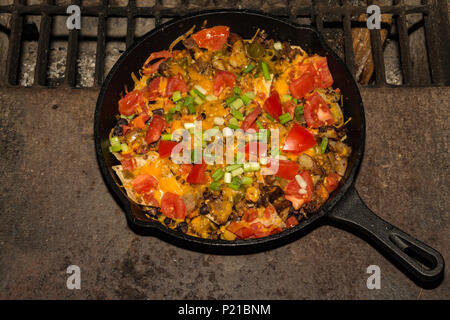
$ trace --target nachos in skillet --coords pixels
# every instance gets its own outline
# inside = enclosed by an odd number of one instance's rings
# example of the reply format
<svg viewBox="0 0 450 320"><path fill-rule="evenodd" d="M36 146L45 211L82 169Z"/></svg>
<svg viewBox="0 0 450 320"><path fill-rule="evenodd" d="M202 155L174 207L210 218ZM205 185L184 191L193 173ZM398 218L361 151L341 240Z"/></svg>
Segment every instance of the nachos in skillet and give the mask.
<svg viewBox="0 0 450 320"><path fill-rule="evenodd" d="M340 90L332 88L333 78L328 68L326 57L308 54L299 47L267 38L265 31L258 31L252 39L244 39L230 31L228 26L217 26L194 33L194 27L187 33L177 38L167 50L151 53L137 76L132 75L135 84L133 90L128 90L118 103L117 123L110 133L110 149L121 163L113 168L131 200L141 205L149 217L179 231L203 238L233 240L268 236L294 226L318 210L336 188L345 173L351 149L345 142L346 137ZM206 150L213 146L220 149L230 146L224 140L233 136L237 131L246 133L244 140L232 141L232 161L209 161ZM180 136L175 133L183 128L188 138L181 151L196 144L200 147L191 151L186 162L175 161L175 150L180 150ZM201 125L200 142L195 128L200 120ZM276 132L278 143L274 144L272 132ZM173 50L175 46L182 44L182 50Z"/></svg>

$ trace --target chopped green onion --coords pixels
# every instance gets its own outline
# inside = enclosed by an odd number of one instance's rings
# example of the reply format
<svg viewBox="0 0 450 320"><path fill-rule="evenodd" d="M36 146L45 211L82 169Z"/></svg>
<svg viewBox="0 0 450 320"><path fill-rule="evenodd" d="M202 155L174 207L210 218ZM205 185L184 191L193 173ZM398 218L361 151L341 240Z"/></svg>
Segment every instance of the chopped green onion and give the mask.
<svg viewBox="0 0 450 320"><path fill-rule="evenodd" d="M216 181L221 179L224 175L225 174L223 170L219 169L217 169L212 175L213 180Z"/></svg>
<svg viewBox="0 0 450 320"><path fill-rule="evenodd" d="M234 165L229 165L225 167L225 171L228 172L235 170L242 167L244 165L240 164L232 164Z"/></svg>
<svg viewBox="0 0 450 320"><path fill-rule="evenodd" d="M249 185L253 183L253 179L251 177L247 177L245 176L241 178L242 184L245 185Z"/></svg>
<svg viewBox="0 0 450 320"><path fill-rule="evenodd" d="M228 184L228 188L229 187L234 190L236 191L239 190L240 186L241 185L237 185L233 183L229 183L231 184Z"/></svg>
<svg viewBox="0 0 450 320"><path fill-rule="evenodd" d="M296 105L298 102L299 101L295 98L293 98L293 101Z"/></svg>
<svg viewBox="0 0 450 320"><path fill-rule="evenodd" d="M173 114L169 113L165 115L165 118L167 122L171 122L173 119Z"/></svg>
<svg viewBox="0 0 450 320"><path fill-rule="evenodd" d="M266 114L266 116L269 120L274 121L276 120L271 116L268 114Z"/></svg>
<svg viewBox="0 0 450 320"><path fill-rule="evenodd" d="M261 157L260 160L260 164L263 165L267 165L268 161L268 159L264 157Z"/></svg>
<svg viewBox="0 0 450 320"><path fill-rule="evenodd" d="M110 152L117 152L121 151L121 146L120 144L118 145L113 145L109 147Z"/></svg>
<svg viewBox="0 0 450 320"><path fill-rule="evenodd" d="M208 100L209 102L218 100L218 98L214 95L207 95L206 98L207 102Z"/></svg>
<svg viewBox="0 0 450 320"><path fill-rule="evenodd" d="M251 63L247 66L247 67L243 69L242 73L246 74L247 73L248 73L254 69L255 67L255 65Z"/></svg>
<svg viewBox="0 0 450 320"><path fill-rule="evenodd" d="M279 155L280 153L279 149L277 149L273 148L271 151L271 155L274 156L274 157Z"/></svg>
<svg viewBox="0 0 450 320"><path fill-rule="evenodd" d="M175 102L176 102L182 99L182 96L180 91L175 91L172 96L172 101Z"/></svg>
<svg viewBox="0 0 450 320"><path fill-rule="evenodd" d="M238 125L238 121L237 119L233 117L233 119L232 117L229 121L229 125L230 123L231 125L239 127Z"/></svg>
<svg viewBox="0 0 450 320"><path fill-rule="evenodd" d="M184 100L184 105L187 106L194 103L194 97L190 96L187 96Z"/></svg>
<svg viewBox="0 0 450 320"><path fill-rule="evenodd" d="M137 114L133 114L129 116L121 115L120 114L120 118L126 119L128 120L132 120L136 115Z"/></svg>
<svg viewBox="0 0 450 320"><path fill-rule="evenodd" d="M229 98L226 100L226 103L228 106L236 100L239 98L237 96L233 96Z"/></svg>
<svg viewBox="0 0 450 320"><path fill-rule="evenodd" d="M246 106L250 104L252 100L253 99L248 98L248 97L244 95L240 97L242 98L241 99Z"/></svg>
<svg viewBox="0 0 450 320"><path fill-rule="evenodd" d="M260 128L261 130L265 129L259 120L256 120L256 123L259 129Z"/></svg>
<svg viewBox="0 0 450 320"><path fill-rule="evenodd" d="M297 108L296 106L295 112L295 116L297 120L300 120L301 117L304 113L304 106L298 106Z"/></svg>
<svg viewBox="0 0 450 320"><path fill-rule="evenodd" d="M195 104L199 105L203 103L202 99L198 96L197 95L194 99Z"/></svg>
<svg viewBox="0 0 450 320"><path fill-rule="evenodd" d="M292 118L290 114L288 113L284 113L286 114L282 114L279 118L280 123L283 124L284 124L292 120Z"/></svg>
<svg viewBox="0 0 450 320"><path fill-rule="evenodd" d="M243 168L244 172L256 171L260 170L260 164L257 162L247 162L249 163L244 163L244 167Z"/></svg>
<svg viewBox="0 0 450 320"><path fill-rule="evenodd" d="M234 130L240 129L239 128L239 126L234 124L231 124L231 123L227 126L230 128Z"/></svg>
<svg viewBox="0 0 450 320"><path fill-rule="evenodd" d="M236 185L241 185L242 183L241 179L239 178L241 177L236 176L232 178L231 183L232 183Z"/></svg>
<svg viewBox="0 0 450 320"><path fill-rule="evenodd" d="M240 95L241 93L241 89L238 87L234 87L234 91L235 95Z"/></svg>
<svg viewBox="0 0 450 320"><path fill-rule="evenodd" d="M199 85L195 85L194 88L199 91L202 95L206 95L207 91L202 87Z"/></svg>
<svg viewBox="0 0 450 320"><path fill-rule="evenodd" d="M261 66L265 80L268 81L271 79L268 66L266 62L262 61L261 64Z"/></svg>
<svg viewBox="0 0 450 320"><path fill-rule="evenodd" d="M243 114L237 110L232 110L231 113L237 120L243 120L244 118Z"/></svg>
<svg viewBox="0 0 450 320"><path fill-rule="evenodd" d="M201 99L205 99L206 97L205 95L196 88L195 87L189 91L192 96L197 96L201 98Z"/></svg>
<svg viewBox="0 0 450 320"><path fill-rule="evenodd" d="M232 171L231 173L232 177L238 176L239 175L243 173L244 173L244 169L243 168L239 168L237 169Z"/></svg>
<svg viewBox="0 0 450 320"><path fill-rule="evenodd" d="M196 112L195 106L193 104L189 104L187 107L190 114L195 114Z"/></svg>
<svg viewBox="0 0 450 320"><path fill-rule="evenodd" d="M194 133L195 127L190 127L192 128L187 129L189 133L193 135Z"/></svg>
<svg viewBox="0 0 450 320"><path fill-rule="evenodd" d="M218 181L216 181L210 184L210 188L215 191L216 191L220 190L221 186L221 183Z"/></svg>
<svg viewBox="0 0 450 320"><path fill-rule="evenodd" d="M283 103L291 100L292 98L289 94L285 94L281 96L281 102Z"/></svg>
<svg viewBox="0 0 450 320"><path fill-rule="evenodd" d="M232 180L231 174L230 172L226 172L224 175L224 182L227 183L231 183L231 178Z"/></svg>
<svg viewBox="0 0 450 320"><path fill-rule="evenodd" d="M322 154L325 153L326 150L328 145L328 139L327 137L323 137L322 141L321 142L321 152Z"/></svg>
<svg viewBox="0 0 450 320"><path fill-rule="evenodd" d="M118 136L113 136L110 141L110 143L112 146L119 145L120 145L120 141Z"/></svg>
<svg viewBox="0 0 450 320"><path fill-rule="evenodd" d="M129 148L127 144L126 143L122 143L121 146L122 153L123 152L128 152L129 150Z"/></svg>
<svg viewBox="0 0 450 320"><path fill-rule="evenodd" d="M243 103L242 99L238 98L237 99L233 101L230 105L233 109L238 109L244 105L244 101Z"/></svg>
<svg viewBox="0 0 450 320"><path fill-rule="evenodd" d="M172 134L162 134L161 136L161 140L165 141L169 141L172 140Z"/></svg>

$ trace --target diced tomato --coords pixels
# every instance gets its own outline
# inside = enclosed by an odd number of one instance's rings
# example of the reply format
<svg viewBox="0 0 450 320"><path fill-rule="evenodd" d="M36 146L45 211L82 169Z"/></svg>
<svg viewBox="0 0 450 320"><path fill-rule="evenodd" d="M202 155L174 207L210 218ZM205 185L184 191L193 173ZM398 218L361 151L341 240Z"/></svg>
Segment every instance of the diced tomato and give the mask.
<svg viewBox="0 0 450 320"><path fill-rule="evenodd" d="M215 26L215 27L204 29L192 35L193 40L195 41L200 48L204 48L208 49L212 51L217 51L222 49L228 37L231 29L227 26Z"/></svg>
<svg viewBox="0 0 450 320"><path fill-rule="evenodd" d="M310 173L304 170L298 173L307 184L306 189L306 194L300 194L299 191L301 189L295 177L289 182L285 189L285 198L290 201L291 201L295 209L297 210L305 203L309 203L312 199L313 192L314 186Z"/></svg>
<svg viewBox="0 0 450 320"><path fill-rule="evenodd" d="M273 93L268 97L264 103L263 108L268 114L274 118L274 119L279 120L279 117L282 113L282 107L280 97L277 91L273 91Z"/></svg>
<svg viewBox="0 0 450 320"><path fill-rule="evenodd" d="M192 168L187 178L187 182L191 184L206 184L208 181L206 174L207 163L203 163L201 164L195 164Z"/></svg>
<svg viewBox="0 0 450 320"><path fill-rule="evenodd" d="M253 236L254 232L251 228L246 227L242 227L234 232L236 236L237 236L241 239L246 239L252 236Z"/></svg>
<svg viewBox="0 0 450 320"><path fill-rule="evenodd" d="M157 77L153 79L152 79L147 88L143 91L144 96L149 100L153 101L157 99L157 98L161 96L160 87L160 83L163 78L164 77Z"/></svg>
<svg viewBox="0 0 450 320"><path fill-rule="evenodd" d="M233 73L226 71L216 71L214 78L213 87L213 92L215 96L219 96L225 88L234 86L236 81L236 77Z"/></svg>
<svg viewBox="0 0 450 320"><path fill-rule="evenodd" d="M130 126L126 125L122 125L123 135L126 135L129 130L131 129Z"/></svg>
<svg viewBox="0 0 450 320"><path fill-rule="evenodd" d="M284 113L289 113L293 120L295 117L295 112L296 104L292 101L288 101L283 104L283 109Z"/></svg>
<svg viewBox="0 0 450 320"><path fill-rule="evenodd" d="M146 193L150 191L158 185L158 181L154 176L147 174L142 174L132 179L131 184L136 192L141 193Z"/></svg>
<svg viewBox="0 0 450 320"><path fill-rule="evenodd" d="M131 155L127 154L124 155L123 154L121 160L122 168L125 170L133 171L135 168L135 162L134 158L131 157Z"/></svg>
<svg viewBox="0 0 450 320"><path fill-rule="evenodd" d="M143 113L142 113L132 121L134 127L144 129L146 128L145 122L149 119L149 116L147 114Z"/></svg>
<svg viewBox="0 0 450 320"><path fill-rule="evenodd" d="M169 77L168 80L166 89L165 96L172 96L173 92L179 91L182 93L186 93L187 91L187 86L185 81L182 75L178 74L179 75Z"/></svg>
<svg viewBox="0 0 450 320"><path fill-rule="evenodd" d="M258 105L251 113L246 116L241 125L241 129L245 131L246 131L251 128L252 124L256 124L256 120L258 117L262 112L262 110L260 106Z"/></svg>
<svg viewBox="0 0 450 320"><path fill-rule="evenodd" d="M152 206L158 207L159 205L158 201L156 200L152 191L143 196L143 200L148 204Z"/></svg>
<svg viewBox="0 0 450 320"><path fill-rule="evenodd" d="M244 213L242 220L249 222L253 221L254 220L258 217L258 213L256 209L252 208L248 208Z"/></svg>
<svg viewBox="0 0 450 320"><path fill-rule="evenodd" d="M296 217L294 216L290 216L286 221L286 227L289 228L296 226L299 223Z"/></svg>
<svg viewBox="0 0 450 320"><path fill-rule="evenodd" d="M156 141L160 138L162 131L164 131L167 125L167 123L164 118L158 115L154 115L149 125L145 140L147 144L149 144Z"/></svg>
<svg viewBox="0 0 450 320"><path fill-rule="evenodd" d="M340 176L336 173L331 173L324 179L324 183L327 190L330 193L336 189L338 185L340 180Z"/></svg>
<svg viewBox="0 0 450 320"><path fill-rule="evenodd" d="M313 58L313 63L315 68L318 75L317 79L316 80L317 86L320 88L325 88L330 87L333 83L333 78L327 64L327 58L325 57L320 57L318 56Z"/></svg>
<svg viewBox="0 0 450 320"><path fill-rule="evenodd" d="M153 52L147 59L144 64L143 69L143 74L148 75L155 73L158 69L161 63L165 61L169 58L173 56L174 53L175 55L175 51L172 53L166 50L165 50L157 52ZM157 59L162 59L158 61L150 65L150 63Z"/></svg>
<svg viewBox="0 0 450 320"><path fill-rule="evenodd" d="M283 151L287 152L298 153L302 152L316 145L316 141L313 135L305 128L301 126L298 123L294 123L287 136L284 143Z"/></svg>
<svg viewBox="0 0 450 320"><path fill-rule="evenodd" d="M305 199L297 197L298 196L290 195L285 195L285 199L290 201L291 202L294 209L296 210L300 209L305 202Z"/></svg>
<svg viewBox="0 0 450 320"><path fill-rule="evenodd" d="M237 230L238 230L243 227L242 223L234 221L233 221L227 226L227 230L229 230L231 232L235 234Z"/></svg>
<svg viewBox="0 0 450 320"><path fill-rule="evenodd" d="M167 217L173 219L184 219L186 214L186 207L184 202L182 198L175 194L170 192L165 192L161 200L161 212Z"/></svg>
<svg viewBox="0 0 450 320"><path fill-rule="evenodd" d="M135 90L130 92L121 99L120 99L118 103L119 105L119 111L122 115L129 116L135 113L137 108L140 106L144 105L145 101L145 99L140 91Z"/></svg>
<svg viewBox="0 0 450 320"><path fill-rule="evenodd" d="M269 163L268 170L271 173L278 177L285 179L290 180L294 178L299 169L299 165L294 161L278 159L271 159ZM278 161L278 170L275 172L276 167L275 162ZM273 170L274 172L271 171Z"/></svg>
<svg viewBox="0 0 450 320"><path fill-rule="evenodd" d="M158 151L160 159L161 158L166 158L171 156L172 149L179 143L175 141L165 141L163 140L159 142Z"/></svg>
<svg viewBox="0 0 450 320"><path fill-rule="evenodd" d="M306 103L304 109L304 116L308 127L313 128L317 128L323 126L327 126L332 125L335 121L327 104L316 91L314 94L306 98Z"/></svg>
<svg viewBox="0 0 450 320"><path fill-rule="evenodd" d="M307 72L302 75L297 79L292 82L289 86L289 90L291 94L294 98L299 99L303 98L306 94L314 90L315 86L315 82L314 75L310 73Z"/></svg>
<svg viewBox="0 0 450 320"><path fill-rule="evenodd" d="M191 170L193 166L191 165L193 164L181 164L180 169L179 167L179 172L181 175L188 174Z"/></svg>

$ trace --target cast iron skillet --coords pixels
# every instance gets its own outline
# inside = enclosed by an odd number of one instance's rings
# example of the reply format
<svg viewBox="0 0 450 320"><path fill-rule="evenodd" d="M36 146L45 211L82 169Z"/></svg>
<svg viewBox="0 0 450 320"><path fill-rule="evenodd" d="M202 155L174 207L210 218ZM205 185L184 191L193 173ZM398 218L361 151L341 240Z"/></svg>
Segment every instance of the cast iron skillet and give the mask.
<svg viewBox="0 0 450 320"><path fill-rule="evenodd" d="M443 275L444 261L441 255L435 250L405 233L378 217L365 206L354 187L355 178L363 155L365 136L365 122L363 104L357 87L351 75L342 61L325 43L321 36L313 29L292 24L260 13L237 10L223 10L198 13L163 25L147 34L141 41L135 44L125 52L111 70L102 87L96 106L94 127L97 158L106 183L125 211L129 225L135 232L145 235L155 235L177 245L194 250L219 254L241 254L271 249L298 238L324 222L343 227L371 242L412 279L420 285L429 287L438 285ZM117 112L117 103L125 85L129 88L134 87L130 75L137 72L151 52L167 49L172 41L195 25L200 27L206 19L208 22L207 26L222 25L230 26L232 31L246 38L251 38L258 28L264 29L271 38L299 45L308 52L318 53L322 56L327 56L328 64L334 79L334 86L341 89L344 99L344 118L353 118L347 125L349 130L347 143L351 145L353 151L343 183L330 197L317 213L309 219L302 221L295 227L268 237L256 239L229 241L196 238L167 228L159 223L147 219L137 205L130 203L125 194L118 186L118 180L111 168L117 161L108 150L109 142L108 135L115 123L114 116Z"/></svg>

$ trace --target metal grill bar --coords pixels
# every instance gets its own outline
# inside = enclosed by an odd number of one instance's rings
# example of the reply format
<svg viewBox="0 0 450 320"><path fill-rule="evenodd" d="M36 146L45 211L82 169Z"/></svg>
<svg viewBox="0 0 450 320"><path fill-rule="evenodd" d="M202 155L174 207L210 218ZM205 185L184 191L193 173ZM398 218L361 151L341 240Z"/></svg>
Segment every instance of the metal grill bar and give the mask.
<svg viewBox="0 0 450 320"><path fill-rule="evenodd" d="M346 9L347 14L344 14L343 21L344 37L344 41L345 57L347 66L352 73L353 76L355 76L354 59L353 42L351 30L351 18L350 14L348 10L349 9L349 5L348 0L343 0L342 3L344 9Z"/></svg>
<svg viewBox="0 0 450 320"><path fill-rule="evenodd" d="M20 59L21 45L23 25L23 17L21 16L16 8L18 6L24 1L22 0L14 0L14 4L12 12L11 29L11 33L9 41L7 64L8 82L13 85L16 85L18 81L18 75Z"/></svg>
<svg viewBox="0 0 450 320"><path fill-rule="evenodd" d="M96 85L101 85L103 81L104 68L105 58L106 32L106 22L105 13L107 9L108 5L108 0L102 0L103 4L102 11L99 12L98 19L97 41L96 56L95 72L94 77Z"/></svg>
<svg viewBox="0 0 450 320"><path fill-rule="evenodd" d="M65 84L72 87L76 86L76 77L77 71L76 64L78 55L79 41L79 30L75 29L69 31L68 47L67 54L66 64L65 77ZM75 5L80 5L82 1L78 0L72 0L71 3Z"/></svg>
<svg viewBox="0 0 450 320"><path fill-rule="evenodd" d="M325 6L320 4L312 7L298 7L294 10L293 14L297 16L302 15L329 15L327 14L342 15L348 13L352 15L358 15L366 13L366 7L351 6L347 9L339 6ZM154 17L158 16L172 18L179 17L186 14L197 12L200 9L194 8L187 8L182 11L181 7L177 8L167 7L161 4L160 0L152 7L135 7L133 16L146 17ZM19 15L41 15L44 11L50 15L66 15L66 7L55 5L15 5L10 5L0 6L0 13L10 13L17 9ZM430 13L429 5L404 5L400 6L396 5L394 6L382 6L382 12L396 14L400 14L403 10L406 14L421 13ZM108 7L106 11L106 16L127 17L130 7ZM87 7L81 7L81 14L84 16L97 16L103 8L102 6L89 6ZM284 7L279 7L271 8L270 13L275 16L288 17L293 13L289 11L289 6ZM217 6L213 6L209 5L201 10L217 9Z"/></svg>
<svg viewBox="0 0 450 320"><path fill-rule="evenodd" d="M414 79L412 74L412 70L410 52L409 41L405 14L403 12L398 15L396 22L399 36L401 60L403 72L403 76L404 84L408 85L411 84ZM404 1L402 0L397 0L397 5L402 5Z"/></svg>
<svg viewBox="0 0 450 320"><path fill-rule="evenodd" d="M444 31L448 23L448 10L446 1L434 0L422 0L421 5L407 5L404 0L394 0L394 4L389 6L381 6L382 13L394 14L397 27L403 77L403 85L420 85L415 79L413 72L406 15L418 13L424 15L424 27L432 85L448 85L450 75L443 70L450 64L448 53L448 34L444 32L438 33L438 23ZM199 9L190 5L190 1L182 1L178 7L167 7L162 0L157 0L153 6L137 7L136 0L129 0L127 7L110 6L108 0L102 0L101 5L89 6L81 6L81 0L72 0L71 3L80 6L82 16L97 17L98 21L96 57L94 80L96 87L104 81L105 63L107 18L112 17L125 18L127 22L125 41L128 48L133 42L135 37L136 18L155 18L155 27L159 26L165 18L175 18L195 12ZM25 5L25 0L15 0L12 5L0 6L0 13L12 13L8 55L7 80L10 85L18 85L24 16L29 15L41 15L41 20L34 85L45 86L49 61L48 55L51 37L52 17L56 15L66 15L66 6L55 5L53 0L46 0L40 5ZM323 32L328 23L325 19L329 16L340 17L342 24L345 61L351 72L355 75L355 58L353 50L352 27L352 19L366 13L366 6L352 6L348 0L341 0L340 5L327 5L324 1L314 0L312 6L301 7L293 0L288 0L285 7L276 6L270 8L270 14L295 22L297 18L308 16L313 19L313 23L319 31ZM65 84L72 87L77 85L77 61L79 50L80 30L69 30L65 77ZM380 36L380 30L370 30L370 37L375 73L375 85L380 86L387 86L383 47ZM225 2L217 0L213 0L200 9L234 8L242 2L235 0ZM257 8L264 4L260 1L251 4ZM375 2L369 0L368 5Z"/></svg>
<svg viewBox="0 0 450 320"><path fill-rule="evenodd" d="M48 64L48 52L50 43L50 39L52 20L51 16L47 13L43 12L41 20L38 47L37 56L36 60L37 60L34 78L34 84L44 86L46 85L46 76ZM50 5L53 4L53 0L45 0L46 4Z"/></svg>

